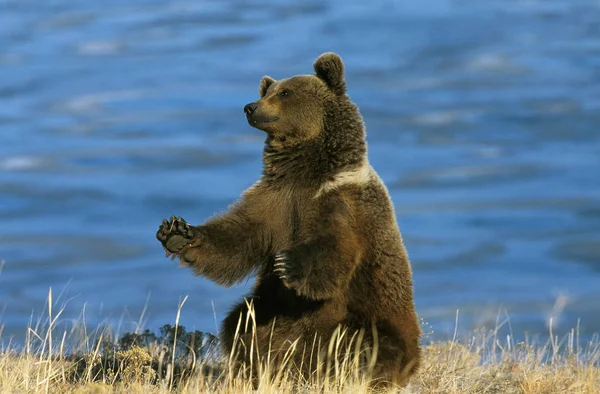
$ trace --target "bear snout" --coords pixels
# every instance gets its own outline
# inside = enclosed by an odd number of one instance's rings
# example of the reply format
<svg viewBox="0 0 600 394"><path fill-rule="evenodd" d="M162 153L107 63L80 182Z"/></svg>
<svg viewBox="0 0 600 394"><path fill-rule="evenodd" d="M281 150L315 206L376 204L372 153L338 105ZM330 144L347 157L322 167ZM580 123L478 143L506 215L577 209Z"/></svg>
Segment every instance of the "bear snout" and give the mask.
<svg viewBox="0 0 600 394"><path fill-rule="evenodd" d="M246 116L250 116L258 107L258 104L255 102L253 102L248 104L244 107L244 111L246 114Z"/></svg>
<svg viewBox="0 0 600 394"><path fill-rule="evenodd" d="M252 126L260 129L264 131L264 127L260 125L262 125L276 121L280 118L273 114L269 113L268 109L267 109L258 102L253 102L248 104L244 107L244 111L246 115L248 123Z"/></svg>

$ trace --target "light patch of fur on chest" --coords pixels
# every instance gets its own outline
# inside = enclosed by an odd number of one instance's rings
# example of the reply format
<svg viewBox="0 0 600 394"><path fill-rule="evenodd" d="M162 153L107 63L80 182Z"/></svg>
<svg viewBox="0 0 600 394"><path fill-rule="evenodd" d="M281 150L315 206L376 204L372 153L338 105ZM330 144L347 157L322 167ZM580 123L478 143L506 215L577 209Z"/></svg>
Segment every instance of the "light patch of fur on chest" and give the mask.
<svg viewBox="0 0 600 394"><path fill-rule="evenodd" d="M371 180L372 174L372 169L368 162L365 161L361 166L355 169L347 171L343 171L335 175L332 180L327 181L322 184L313 198L317 198L322 195L346 185L358 185L358 186L367 184Z"/></svg>

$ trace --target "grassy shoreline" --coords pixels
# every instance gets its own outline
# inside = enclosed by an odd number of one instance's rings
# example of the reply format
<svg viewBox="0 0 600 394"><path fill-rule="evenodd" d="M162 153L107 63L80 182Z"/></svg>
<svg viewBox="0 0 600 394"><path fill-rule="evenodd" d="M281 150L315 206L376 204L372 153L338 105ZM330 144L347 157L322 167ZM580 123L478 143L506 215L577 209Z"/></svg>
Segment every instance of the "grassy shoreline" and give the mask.
<svg viewBox="0 0 600 394"><path fill-rule="evenodd" d="M163 325L157 334L148 330L114 335L111 326L89 331L84 324L68 331L57 328L62 309L53 313L52 291L49 292L46 319L28 328L24 346L18 349L10 345L0 348L0 393L278 393L297 392L308 393L368 393L369 379L350 362L343 360L328 379L317 379L313 381L298 381L268 365L262 366L256 390L247 376L233 376L233 369L228 367L228 358L218 355L218 340L214 335L197 331L188 331L177 323L185 300L179 304L174 325ZM600 336L581 344L576 329L562 339L553 335L544 343L517 342L510 336L500 335L500 327L493 330L478 329L465 338L424 343L424 359L420 370L412 378L408 387L389 391L403 393L519 393L525 394L552 393L600 394Z"/></svg>
<svg viewBox="0 0 600 394"><path fill-rule="evenodd" d="M202 361L181 350L189 345L190 336L183 327L177 327L182 341L174 340L178 349L166 345L174 337L157 338L152 342L138 343L124 341L112 342L112 352L100 341L86 353L69 354L63 337L51 347L40 336L36 350L29 346L19 351L6 349L0 352L0 392L59 393L234 393L317 392L369 393L367 380L348 371L332 377L327 383L304 382L297 385L288 377L268 378L269 373L260 376L258 388L254 389L247 378L228 375L226 361L208 356ZM494 331L479 330L468 341L460 340L432 342L424 347L424 361L420 370L412 379L408 387L390 392L411 393L596 393L600 392L600 342L597 338L581 346L574 346L571 337L562 341L552 340L543 345L515 344L508 339L501 341L494 337Z"/></svg>

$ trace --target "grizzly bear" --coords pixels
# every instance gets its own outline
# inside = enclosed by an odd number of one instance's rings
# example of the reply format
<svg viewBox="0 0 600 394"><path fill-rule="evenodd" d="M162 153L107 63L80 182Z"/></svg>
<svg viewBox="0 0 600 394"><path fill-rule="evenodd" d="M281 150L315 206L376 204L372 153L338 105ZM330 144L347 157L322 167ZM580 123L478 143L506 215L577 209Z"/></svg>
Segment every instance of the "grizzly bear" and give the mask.
<svg viewBox="0 0 600 394"><path fill-rule="evenodd" d="M396 220L394 209L386 187L368 161L363 120L356 106L347 95L343 61L335 53L324 53L314 63L315 75L301 75L277 81L267 76L261 79L259 87L260 99L245 106L244 111L250 125L266 133L262 176L226 213L216 216L200 226L191 226L178 216L163 221L156 235L169 255L176 256L196 273L227 287L251 275L256 275L256 282L250 295L233 308L222 324L220 338L226 355L234 351L239 362L275 359L285 353L297 371L310 375L337 351L336 357L352 348L372 358L365 362L374 381L386 384L404 385L421 363L420 328L414 306L411 268Z"/></svg>

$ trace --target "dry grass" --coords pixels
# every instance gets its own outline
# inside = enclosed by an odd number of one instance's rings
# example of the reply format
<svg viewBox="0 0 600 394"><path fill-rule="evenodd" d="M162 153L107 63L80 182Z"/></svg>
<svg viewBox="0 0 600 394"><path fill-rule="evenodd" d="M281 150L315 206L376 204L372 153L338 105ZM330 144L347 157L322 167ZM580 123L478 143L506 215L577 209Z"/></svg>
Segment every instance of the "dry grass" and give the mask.
<svg viewBox="0 0 600 394"><path fill-rule="evenodd" d="M298 382L285 372L275 371L268 365L261 366L255 388L248 377L240 375L234 376L227 359L198 361L196 355L182 357L174 350L177 346L177 321L171 351L165 346L134 346L108 353L103 346L106 329L90 334L85 329L78 330L86 335L75 340L74 332L57 332L56 325L61 312L53 313L52 293L50 291L46 323L29 328L25 346L18 350L8 347L0 350L0 392L63 393L252 393L324 392L355 393L369 393L368 377L358 373L351 359L340 361L329 378ZM514 393L534 394L553 393L600 393L600 340L596 337L587 343L579 345L576 330L561 340L551 335L548 343L537 345L514 342L510 336L500 339L497 331L477 330L466 340L455 339L447 342L434 342L425 347L425 358L420 371L413 377L409 386L394 392L407 393ZM177 312L177 320L183 306L181 302Z"/></svg>

